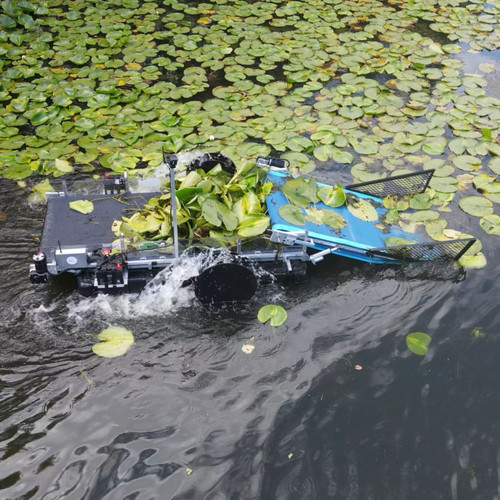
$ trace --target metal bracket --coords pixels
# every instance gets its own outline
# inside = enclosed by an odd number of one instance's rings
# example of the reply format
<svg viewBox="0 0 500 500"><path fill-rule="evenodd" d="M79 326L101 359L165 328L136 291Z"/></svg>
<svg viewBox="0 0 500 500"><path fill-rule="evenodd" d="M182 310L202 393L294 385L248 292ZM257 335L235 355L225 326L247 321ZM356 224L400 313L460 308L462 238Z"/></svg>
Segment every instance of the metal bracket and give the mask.
<svg viewBox="0 0 500 500"><path fill-rule="evenodd" d="M336 251L340 247L337 246L330 248L316 253L310 256L310 260L313 265L314 263L314 265L323 260L325 256Z"/></svg>
<svg viewBox="0 0 500 500"><path fill-rule="evenodd" d="M270 241L275 243L292 246L296 245L303 246L314 246L315 242L308 236L308 232L306 231L289 232L287 231L273 230L271 236Z"/></svg>
<svg viewBox="0 0 500 500"><path fill-rule="evenodd" d="M289 273L292 273L293 268L289 258L287 256L283 256L283 260Z"/></svg>

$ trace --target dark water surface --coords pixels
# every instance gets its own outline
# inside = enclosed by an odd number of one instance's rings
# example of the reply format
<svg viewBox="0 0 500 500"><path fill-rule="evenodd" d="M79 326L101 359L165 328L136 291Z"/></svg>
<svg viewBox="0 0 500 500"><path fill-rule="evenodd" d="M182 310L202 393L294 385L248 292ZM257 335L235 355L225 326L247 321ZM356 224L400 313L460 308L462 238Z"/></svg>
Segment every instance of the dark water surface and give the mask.
<svg viewBox="0 0 500 500"><path fill-rule="evenodd" d="M0 180L0 211L7 212L7 221L0 224L1 311L0 391L0 498L90 499L499 499L500 483L500 359L498 328L500 323L498 245L494 237L481 236L489 266L463 275L449 267L391 269L331 260L311 270L309 282L286 289L275 286L263 292L243 310L209 313L197 306L188 292L167 284L144 296L86 299L78 297L71 281L61 280L34 289L28 281L27 268L42 226L43 209L28 206L25 193L12 181ZM95 334L109 325L120 325L133 331L137 342L126 356L110 360L96 357L91 350ZM275 331L255 320L258 308L273 300L288 309L289 321ZM405 335L418 330L432 335L431 351L424 359L411 354L406 347ZM472 221L464 214L456 214L453 227L464 230ZM252 355L245 355L240 348L254 336L256 348Z"/></svg>

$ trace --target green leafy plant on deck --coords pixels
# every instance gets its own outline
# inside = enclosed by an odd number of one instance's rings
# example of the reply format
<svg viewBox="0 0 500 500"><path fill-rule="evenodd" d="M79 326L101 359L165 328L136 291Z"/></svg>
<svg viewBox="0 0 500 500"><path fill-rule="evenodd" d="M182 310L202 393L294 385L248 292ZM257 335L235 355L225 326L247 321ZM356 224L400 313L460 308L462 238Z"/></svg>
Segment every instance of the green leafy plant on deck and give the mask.
<svg viewBox="0 0 500 500"><path fill-rule="evenodd" d="M184 178L176 180L176 192L179 238L193 240L202 240L209 244L213 243L219 246L235 246L238 237L247 238L259 236L266 231L270 224L270 220L266 213L265 201L273 186L271 182L263 182L267 171L253 165L239 169L234 175L224 171L219 164L207 173L200 169L188 173ZM129 217L123 217L123 221L115 221L113 228L116 235L123 233L132 245L139 245L145 241L172 240L172 194L168 192L160 196L150 199L142 210L136 211Z"/></svg>
<svg viewBox="0 0 500 500"><path fill-rule="evenodd" d="M316 205L322 201L326 206L333 208L337 208L346 204L347 198L341 183L334 186L318 186L315 179L294 178L284 184L282 191L290 204L279 207L279 215L285 221L295 226L303 226L309 223L320 225L324 224L330 227L337 232L346 226L345 220L339 213L329 210L320 208Z"/></svg>

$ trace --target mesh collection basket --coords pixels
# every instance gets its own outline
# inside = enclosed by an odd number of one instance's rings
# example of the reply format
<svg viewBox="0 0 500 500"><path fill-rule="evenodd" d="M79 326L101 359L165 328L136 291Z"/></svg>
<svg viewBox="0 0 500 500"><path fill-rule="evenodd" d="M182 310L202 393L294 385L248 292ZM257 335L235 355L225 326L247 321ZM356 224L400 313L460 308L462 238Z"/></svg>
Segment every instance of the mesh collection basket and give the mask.
<svg viewBox="0 0 500 500"><path fill-rule="evenodd" d="M354 184L345 187L349 190L365 194L382 198L389 195L403 196L417 194L424 192L427 187L434 172L434 168L421 172L413 173L390 177L385 179Z"/></svg>
<svg viewBox="0 0 500 500"><path fill-rule="evenodd" d="M448 241L424 243L420 244L384 247L372 249L366 253L375 256L380 256L399 261L427 261L444 260L448 259L457 260L473 245L476 239L471 238Z"/></svg>

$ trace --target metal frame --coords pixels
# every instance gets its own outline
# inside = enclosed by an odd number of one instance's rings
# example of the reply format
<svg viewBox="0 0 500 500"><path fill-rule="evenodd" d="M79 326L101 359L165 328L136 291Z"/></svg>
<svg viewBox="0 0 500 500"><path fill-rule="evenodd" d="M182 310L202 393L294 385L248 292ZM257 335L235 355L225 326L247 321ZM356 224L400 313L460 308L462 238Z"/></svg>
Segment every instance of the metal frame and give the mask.
<svg viewBox="0 0 500 500"><path fill-rule="evenodd" d="M132 282L142 272L151 276L176 264L180 257L177 224L174 224L174 245L168 245L164 242L150 242L143 248L127 250L122 233L119 245L103 244L97 248L81 245L62 245L58 242L58 248L51 248L49 255L39 252L34 258L34 263L30 265L30 279L37 283L47 281L48 275L56 275L66 272L72 273L79 277L79 290L81 278L92 291L128 290ZM271 248L243 250L241 238L238 242L235 257L240 257L252 263L270 266L281 275L295 275L294 262L318 264L325 256L333 254L376 264L395 264L410 260L427 260L421 256L429 250L430 260L437 258L453 258L457 260L471 247L476 240L472 238L468 239L379 248L373 248L357 241L323 238L318 234L290 227L274 225L267 239L275 245ZM418 186L419 192L425 191L435 170L421 172L401 175L381 180L353 184L344 188L362 197L372 197L382 201L379 193L370 193L370 187L386 185L390 182L402 181L403 190L412 186L404 185L404 180L418 177L426 177ZM105 193L128 190L128 180L126 176L122 177L112 176L104 186ZM175 172L177 156L164 154L164 161L170 168L170 182L175 201ZM285 161L259 157L258 164L265 164L280 175L286 166ZM122 257L123 267L118 267L117 280L114 268L105 267L103 272L100 266L112 266L116 262L108 260L111 250L117 250ZM49 198L68 196L67 188L63 182L64 192L51 193L46 196ZM461 246L454 255L448 250L457 245ZM173 211L173 221L176 222L176 207L174 202ZM98 276L99 272L110 274ZM174 253L167 253L172 248Z"/></svg>

